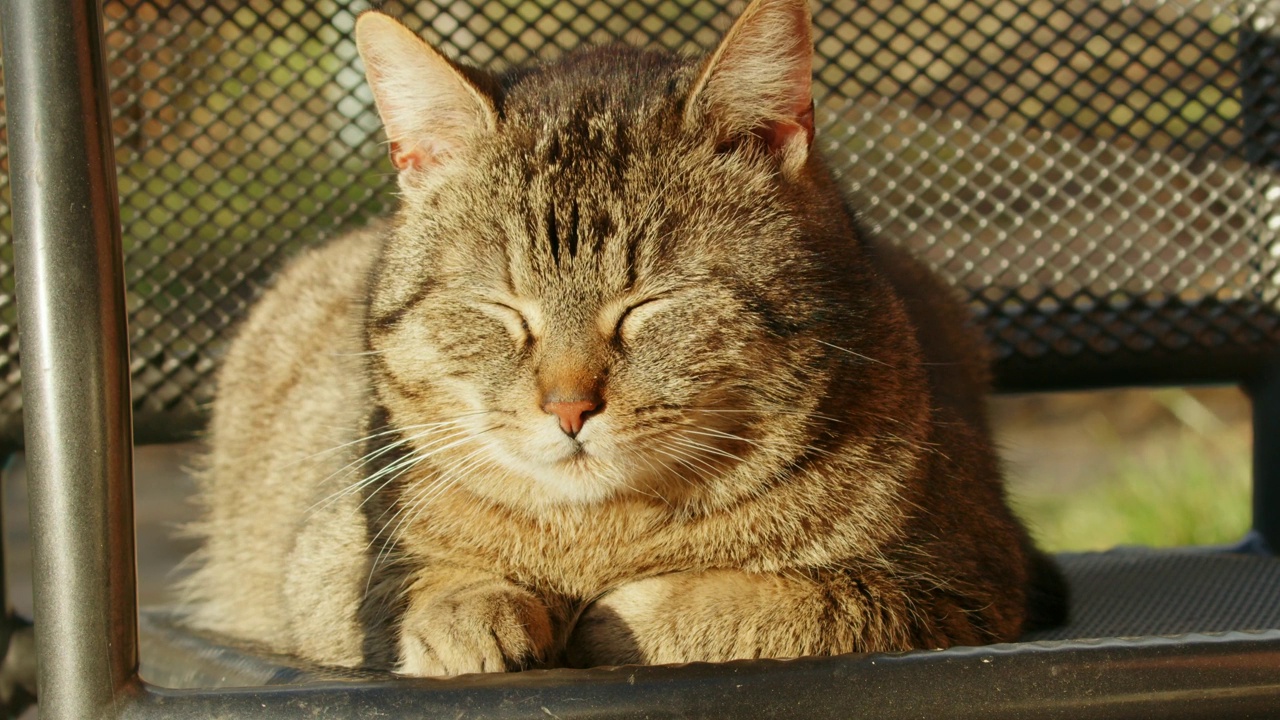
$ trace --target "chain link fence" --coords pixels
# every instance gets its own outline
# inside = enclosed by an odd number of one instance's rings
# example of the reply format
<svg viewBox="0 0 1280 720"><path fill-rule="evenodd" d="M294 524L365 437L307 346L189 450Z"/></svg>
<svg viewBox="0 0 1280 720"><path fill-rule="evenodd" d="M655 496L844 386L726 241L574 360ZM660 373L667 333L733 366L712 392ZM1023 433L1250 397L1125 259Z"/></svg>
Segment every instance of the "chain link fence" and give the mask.
<svg viewBox="0 0 1280 720"><path fill-rule="evenodd" d="M1255 362L1280 339L1277 317L1280 137L1277 46L1269 36L1277 13L1264 5L1192 0L828 0L815 8L818 141L879 233L914 248L963 289L997 341L1002 384L1010 388L1140 379L1159 363L1199 362L1200 355ZM228 333L282 262L294 251L391 209L393 177L352 37L355 17L371 4L354 0L107 0L106 31L131 322L136 421L140 440L174 437L197 428ZM741 7L699 0L442 0L376 3L468 63L494 69L557 55L577 45L620 40L690 52L713 46ZM0 435L20 442L20 385L7 173L0 213L0 416L9 419Z"/></svg>

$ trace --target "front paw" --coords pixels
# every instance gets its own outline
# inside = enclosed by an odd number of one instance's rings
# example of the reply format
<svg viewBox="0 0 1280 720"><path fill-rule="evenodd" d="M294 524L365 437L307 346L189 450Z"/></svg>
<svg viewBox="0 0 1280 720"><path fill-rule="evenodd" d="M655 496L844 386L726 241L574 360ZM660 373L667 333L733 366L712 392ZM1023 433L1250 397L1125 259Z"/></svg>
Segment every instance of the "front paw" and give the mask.
<svg viewBox="0 0 1280 720"><path fill-rule="evenodd" d="M401 627L397 672L404 675L423 676L447 676L471 673L514 671L529 668L547 662L553 642L552 627L547 609L533 594L503 581L487 581L435 594L421 593L412 598Z"/></svg>
<svg viewBox="0 0 1280 720"><path fill-rule="evenodd" d="M582 612L572 631L565 656L572 667L629 664L659 664L827 654L857 649L856 633L865 625L864 607L857 587L842 579L820 583L800 577L752 573L730 570L713 570L663 575L623 584L599 598Z"/></svg>

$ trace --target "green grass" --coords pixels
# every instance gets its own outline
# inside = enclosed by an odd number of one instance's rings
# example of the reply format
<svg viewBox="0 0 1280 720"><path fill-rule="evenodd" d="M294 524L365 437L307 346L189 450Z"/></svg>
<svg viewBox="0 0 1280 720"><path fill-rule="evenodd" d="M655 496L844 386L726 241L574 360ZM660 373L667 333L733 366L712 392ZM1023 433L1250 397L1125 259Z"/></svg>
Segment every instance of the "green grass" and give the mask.
<svg viewBox="0 0 1280 720"><path fill-rule="evenodd" d="M1179 428L1172 437L1134 447L1119 442L1104 449L1118 456L1111 473L1077 489L1055 492L1025 491L1014 503L1043 547L1049 550L1100 550L1122 545L1143 545L1157 547L1224 544L1238 541L1250 526L1250 461L1247 441L1215 438L1188 428Z"/></svg>

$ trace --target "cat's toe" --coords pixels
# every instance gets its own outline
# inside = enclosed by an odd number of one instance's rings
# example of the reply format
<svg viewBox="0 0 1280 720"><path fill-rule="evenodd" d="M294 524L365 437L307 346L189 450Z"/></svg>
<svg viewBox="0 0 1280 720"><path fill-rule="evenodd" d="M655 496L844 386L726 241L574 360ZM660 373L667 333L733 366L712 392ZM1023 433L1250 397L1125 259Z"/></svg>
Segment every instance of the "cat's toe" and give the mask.
<svg viewBox="0 0 1280 720"><path fill-rule="evenodd" d="M516 671L541 665L547 660L552 643L551 623L545 606L529 593L513 588L472 591L439 599L408 612L401 629L397 673L414 676L449 676L462 674Z"/></svg>

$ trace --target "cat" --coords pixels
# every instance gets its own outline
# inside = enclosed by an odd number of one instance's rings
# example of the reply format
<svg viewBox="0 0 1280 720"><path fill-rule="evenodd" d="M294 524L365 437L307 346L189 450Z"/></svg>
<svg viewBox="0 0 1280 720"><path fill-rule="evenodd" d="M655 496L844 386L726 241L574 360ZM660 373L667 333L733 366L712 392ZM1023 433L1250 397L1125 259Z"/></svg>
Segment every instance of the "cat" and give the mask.
<svg viewBox="0 0 1280 720"><path fill-rule="evenodd" d="M989 351L954 291L914 258L864 231L814 147L811 20L805 0L752 0L713 52L702 58L617 46L574 51L559 60L492 75L455 63L389 16L371 10L358 17L356 38L398 175L400 205L394 215L296 258L253 309L224 360L201 481L198 563L185 588L190 626L317 662L422 675L906 650L1004 642L1064 618L1067 586L1008 508L985 414Z"/></svg>

